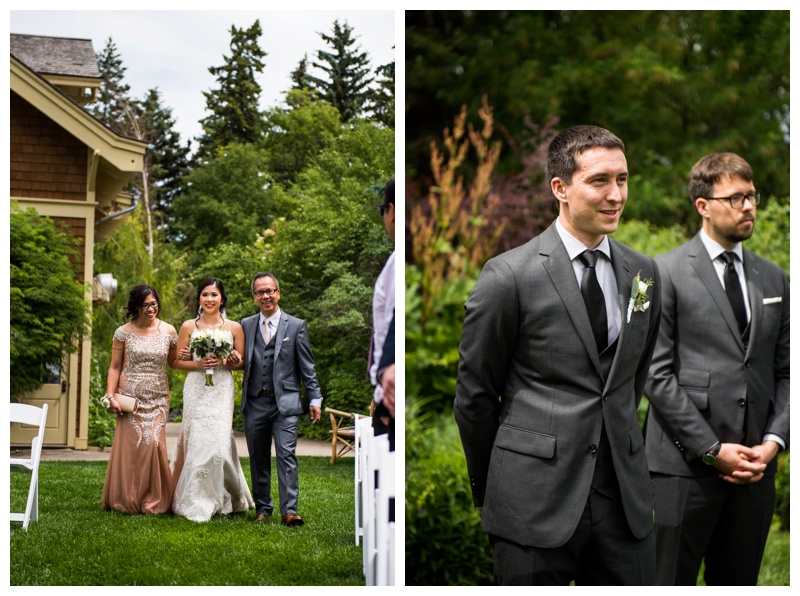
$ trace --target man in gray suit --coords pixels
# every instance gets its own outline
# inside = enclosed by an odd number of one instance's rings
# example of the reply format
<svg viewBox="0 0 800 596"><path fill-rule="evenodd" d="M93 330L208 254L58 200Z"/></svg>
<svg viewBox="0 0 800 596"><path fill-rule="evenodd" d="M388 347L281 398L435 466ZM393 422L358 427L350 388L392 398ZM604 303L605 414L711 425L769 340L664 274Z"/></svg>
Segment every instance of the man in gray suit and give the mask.
<svg viewBox="0 0 800 596"><path fill-rule="evenodd" d="M753 233L759 196L754 187L752 169L746 161L734 153L717 153L704 156L690 172L689 194L702 220L702 228L693 239L674 250L656 258L662 277L663 317L646 390L651 403L646 425L646 449L655 500L657 583L664 585L695 585L701 562L705 557L705 580L708 585L756 585L775 502L776 453L789 446L789 285L782 269L741 246Z"/></svg>
<svg viewBox="0 0 800 596"><path fill-rule="evenodd" d="M288 526L302 526L304 521L297 513L298 487L298 470L296 453L298 418L303 412L300 394L300 381L305 385L312 424L320 419L322 396L316 376L306 323L285 313L279 308L280 292L278 281L271 273L262 272L255 275L250 286L255 300L261 312L241 321L245 335L244 374L242 391L241 408L245 421L245 431L250 460L251 477L256 508L255 522L263 521L273 514L273 502L270 494L271 456L272 436L275 440L281 517L281 524Z"/></svg>
<svg viewBox="0 0 800 596"><path fill-rule="evenodd" d="M627 196L628 168L621 139L597 126L576 126L559 133L548 148L547 175L560 210L557 220L538 237L487 262L466 304L454 409L466 457L475 506L483 507L482 524L493 546L496 577L501 584L567 585L572 581L582 585L651 584L655 569L651 494L642 434L636 415L656 339L660 314L659 277L653 260L607 237L616 230Z"/></svg>

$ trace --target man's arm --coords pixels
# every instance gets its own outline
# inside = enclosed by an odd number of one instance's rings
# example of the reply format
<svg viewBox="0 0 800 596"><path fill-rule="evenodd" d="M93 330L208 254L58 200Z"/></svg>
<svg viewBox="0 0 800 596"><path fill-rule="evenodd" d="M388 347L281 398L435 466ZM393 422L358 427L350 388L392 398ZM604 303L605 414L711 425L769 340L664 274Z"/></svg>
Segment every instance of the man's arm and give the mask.
<svg viewBox="0 0 800 596"><path fill-rule="evenodd" d="M501 396L518 333L518 296L513 273L505 261L494 259L487 263L465 305L466 311L459 351L460 355L454 410L466 458L474 503L478 507L483 505L491 453L498 427L501 410Z"/></svg>
<svg viewBox="0 0 800 596"><path fill-rule="evenodd" d="M667 431L685 447L684 457L689 461L700 456L717 442L716 434L688 395L678 383L675 359L678 348L675 340L677 333L679 301L672 277L671 266L660 260L659 275L661 282L661 314L656 343L645 388L646 395L668 426Z"/></svg>
<svg viewBox="0 0 800 596"><path fill-rule="evenodd" d="M298 328L295 344L295 352L301 377L306 390L306 394L309 400L309 410L312 423L316 423L320 419L321 410L322 396L320 387L317 378L309 338L307 327L305 321L301 321Z"/></svg>

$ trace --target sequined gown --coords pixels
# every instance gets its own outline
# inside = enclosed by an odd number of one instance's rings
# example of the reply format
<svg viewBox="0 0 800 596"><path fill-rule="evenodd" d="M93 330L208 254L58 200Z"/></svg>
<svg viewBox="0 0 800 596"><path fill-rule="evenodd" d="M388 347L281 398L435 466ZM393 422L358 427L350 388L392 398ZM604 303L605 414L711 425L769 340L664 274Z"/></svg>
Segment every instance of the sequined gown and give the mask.
<svg viewBox="0 0 800 596"><path fill-rule="evenodd" d="M136 397L140 404L135 414L127 413L117 416L115 433L102 495L102 507L131 514L150 513L156 514L170 512L174 485L167 455L165 427L169 411L169 391L166 373L167 357L171 346L177 344L177 335L141 336L118 327L113 338L124 343L124 360L117 391Z"/></svg>
<svg viewBox="0 0 800 596"><path fill-rule="evenodd" d="M216 514L226 515L235 512L246 512L255 505L240 463L232 428L234 404L234 380L230 371L219 366L213 373L213 386L205 386L205 371L190 371L185 381L183 399L184 408L180 434L172 455L172 468L175 485L172 509L174 513L196 522L207 522ZM233 338L228 330L229 342L233 343Z"/></svg>

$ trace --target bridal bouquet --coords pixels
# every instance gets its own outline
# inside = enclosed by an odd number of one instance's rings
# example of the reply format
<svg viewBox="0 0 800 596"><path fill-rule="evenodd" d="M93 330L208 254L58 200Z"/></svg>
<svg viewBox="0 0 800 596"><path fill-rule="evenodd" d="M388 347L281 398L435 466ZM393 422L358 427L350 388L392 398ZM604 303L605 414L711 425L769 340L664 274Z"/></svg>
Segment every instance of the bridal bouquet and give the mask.
<svg viewBox="0 0 800 596"><path fill-rule="evenodd" d="M226 358L231 354L233 347L230 341L230 335L219 329L196 329L190 336L189 350L194 355L203 358L209 355L213 354L222 359ZM206 369L206 375L205 386L213 386L213 369Z"/></svg>

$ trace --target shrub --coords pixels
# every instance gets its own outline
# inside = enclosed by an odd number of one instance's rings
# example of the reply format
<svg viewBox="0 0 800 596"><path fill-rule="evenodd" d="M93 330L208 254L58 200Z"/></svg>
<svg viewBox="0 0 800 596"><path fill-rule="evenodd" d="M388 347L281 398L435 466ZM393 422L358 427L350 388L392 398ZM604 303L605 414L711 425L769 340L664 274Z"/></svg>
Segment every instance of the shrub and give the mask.
<svg viewBox="0 0 800 596"><path fill-rule="evenodd" d="M465 459L454 419L449 415L419 415L424 411L423 402L418 402L407 408L405 489L406 523L405 543L406 585L488 585L494 583L492 554L487 535L480 529L480 512L473 505Z"/></svg>

